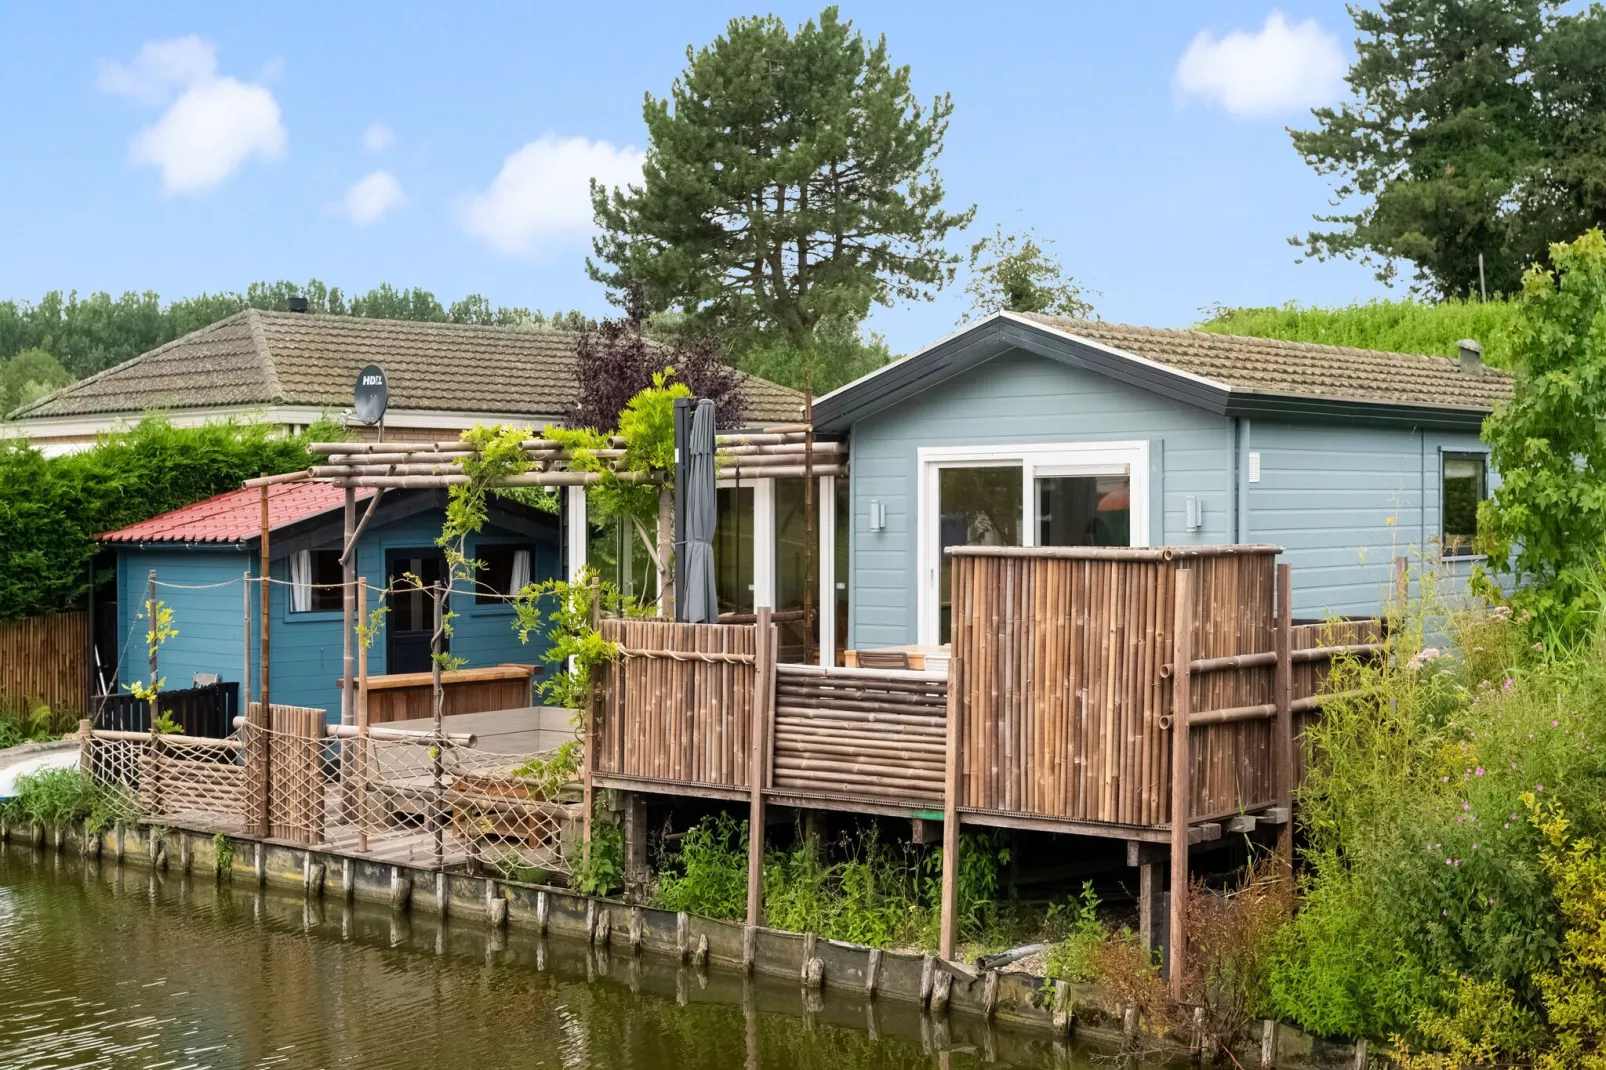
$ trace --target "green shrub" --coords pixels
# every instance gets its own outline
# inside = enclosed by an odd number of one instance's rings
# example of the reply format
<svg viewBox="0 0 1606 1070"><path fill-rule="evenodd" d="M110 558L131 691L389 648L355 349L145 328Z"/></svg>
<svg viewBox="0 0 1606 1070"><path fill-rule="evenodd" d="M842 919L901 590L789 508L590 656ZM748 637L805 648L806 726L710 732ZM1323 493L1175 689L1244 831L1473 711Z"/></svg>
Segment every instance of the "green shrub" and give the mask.
<svg viewBox="0 0 1606 1070"><path fill-rule="evenodd" d="M748 826L727 813L708 816L686 831L676 852L664 860L653 895L654 905L667 910L684 911L712 918L735 919L745 918L747 900Z"/></svg>
<svg viewBox="0 0 1606 1070"><path fill-rule="evenodd" d="M879 947L916 946L929 940L940 872L940 853L899 852L883 842L872 825L853 836L845 836L833 846L841 860L829 863L820 844L810 838L789 851L773 850L766 853L763 878L765 917L770 926Z"/></svg>
<svg viewBox="0 0 1606 1070"><path fill-rule="evenodd" d="M1099 901L1091 882L1084 882L1080 896L1070 897L1065 903L1051 905L1048 918L1050 925L1063 924L1069 931L1050 948L1044 973L1051 979L1088 983L1098 979L1098 957L1100 949L1108 934L1099 916Z"/></svg>
<svg viewBox="0 0 1606 1070"><path fill-rule="evenodd" d="M83 822L91 834L96 834L120 818L137 816L138 808L126 792L98 785L90 778L74 768L54 768L20 776L16 783L16 794L0 805L5 822L16 824L30 822L52 827Z"/></svg>
<svg viewBox="0 0 1606 1070"><path fill-rule="evenodd" d="M85 600L95 536L240 486L246 478L307 467L306 442L343 438L344 431L330 420L312 424L301 436L285 437L266 424L218 424L178 429L161 418L148 417L129 432L104 436L91 449L49 458L22 440L0 439L0 488L4 488L4 508L0 508L0 545L8 548L0 558L0 621L81 607Z"/></svg>
<svg viewBox="0 0 1606 1070"><path fill-rule="evenodd" d="M571 877L570 885L584 896L605 896L624 886L624 849L622 831L616 824L602 820L593 820L592 833L587 854L576 860Z"/></svg>

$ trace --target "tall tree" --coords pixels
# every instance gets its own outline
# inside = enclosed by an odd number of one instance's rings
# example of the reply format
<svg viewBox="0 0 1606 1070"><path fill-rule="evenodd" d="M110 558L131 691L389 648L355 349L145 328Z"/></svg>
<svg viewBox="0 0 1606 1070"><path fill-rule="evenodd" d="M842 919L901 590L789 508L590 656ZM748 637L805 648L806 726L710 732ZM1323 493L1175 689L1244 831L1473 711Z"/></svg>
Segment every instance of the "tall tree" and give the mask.
<svg viewBox="0 0 1606 1070"><path fill-rule="evenodd" d="M1336 227L1291 240L1313 256L1357 258L1374 266L1380 279L1392 282L1400 260L1413 265L1418 286L1435 295L1477 295L1480 287L1479 255L1489 292L1516 292L1525 265L1545 257L1550 246L1606 219L1606 85L1603 81L1606 16L1597 6L1564 14L1560 0L1384 0L1376 8L1349 6L1358 32L1357 58L1347 78L1355 99L1338 107L1316 109L1317 129L1291 132L1295 148L1318 173L1335 176L1339 212L1317 218Z"/></svg>
<svg viewBox="0 0 1606 1070"><path fill-rule="evenodd" d="M981 239L972 246L969 258L970 278L964 290L971 300L971 308L965 319L988 315L996 311L1035 312L1079 318L1091 316L1094 310L1090 298L1097 292L1084 290L1065 270L1050 250L1052 239L1040 239L1030 228L1022 235L1006 234L1000 224L992 237Z"/></svg>
<svg viewBox="0 0 1606 1070"><path fill-rule="evenodd" d="M945 94L923 108L911 89L909 68L891 66L884 37L871 44L831 7L793 33L775 16L734 19L723 36L699 51L687 50L688 64L664 100L648 94L643 108L650 141L641 184L617 191L593 185L594 214L600 229L587 270L620 299L631 282L640 283L653 310L680 308L726 339L782 336L805 344L822 321L861 322L873 304L928 297L953 278L957 258L943 246L949 231L968 224L974 209L953 213L943 209L944 190L935 167L953 105Z"/></svg>

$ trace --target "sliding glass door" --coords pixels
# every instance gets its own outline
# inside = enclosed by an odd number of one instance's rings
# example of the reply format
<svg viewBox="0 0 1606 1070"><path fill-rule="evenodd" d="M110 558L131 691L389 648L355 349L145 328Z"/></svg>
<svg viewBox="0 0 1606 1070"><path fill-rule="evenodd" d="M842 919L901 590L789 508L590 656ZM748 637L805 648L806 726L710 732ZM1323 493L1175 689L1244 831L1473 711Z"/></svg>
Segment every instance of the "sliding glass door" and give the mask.
<svg viewBox="0 0 1606 1070"><path fill-rule="evenodd" d="M950 641L952 618L952 564L946 548L965 546L1125 546L1148 544L1148 442L923 448L919 450L918 637L921 644L945 644Z"/></svg>

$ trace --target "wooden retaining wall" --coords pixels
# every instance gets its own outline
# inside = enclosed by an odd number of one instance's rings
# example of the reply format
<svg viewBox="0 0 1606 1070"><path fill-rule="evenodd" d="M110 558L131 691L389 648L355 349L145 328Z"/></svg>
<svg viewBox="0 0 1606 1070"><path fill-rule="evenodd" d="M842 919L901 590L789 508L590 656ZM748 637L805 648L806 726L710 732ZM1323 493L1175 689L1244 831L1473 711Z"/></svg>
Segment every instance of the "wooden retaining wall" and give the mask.
<svg viewBox="0 0 1606 1070"><path fill-rule="evenodd" d="M90 709L89 680L89 617L85 611L72 611L14 621L0 622L0 705L25 707L37 701L47 704L57 713L71 716L82 715Z"/></svg>

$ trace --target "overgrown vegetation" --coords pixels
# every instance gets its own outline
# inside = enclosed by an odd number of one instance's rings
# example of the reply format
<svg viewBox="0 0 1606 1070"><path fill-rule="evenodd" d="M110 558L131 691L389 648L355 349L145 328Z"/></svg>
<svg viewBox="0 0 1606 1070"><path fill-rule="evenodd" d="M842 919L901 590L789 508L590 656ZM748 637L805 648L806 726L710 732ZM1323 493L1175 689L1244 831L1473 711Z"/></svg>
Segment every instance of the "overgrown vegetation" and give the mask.
<svg viewBox="0 0 1606 1070"><path fill-rule="evenodd" d="M1414 300L1376 300L1344 306L1312 307L1291 303L1279 307L1211 308L1198 328L1206 331L1391 352L1427 354L1453 358L1458 355L1457 342L1471 337L1485 347L1484 361L1498 367L1507 367L1508 333L1517 312L1517 302L1500 299L1484 301L1449 298L1438 301Z"/></svg>
<svg viewBox="0 0 1606 1070"><path fill-rule="evenodd" d="M219 424L180 429L152 415L128 432L104 436L92 449L48 458L21 440L0 440L0 487L4 487L4 507L0 509L0 589L0 620L16 619L54 611L83 608L90 580L89 563L96 549L93 537L238 487L246 478L307 467L306 442L341 439L345 431L331 421L315 422L298 436L280 436L267 424Z"/></svg>
<svg viewBox="0 0 1606 1070"><path fill-rule="evenodd" d="M52 829L82 823L90 835L96 835L118 819L135 816L138 811L134 801L126 792L98 784L90 777L73 768L54 768L23 775L17 779L14 795L0 802L0 821L13 826L34 822Z"/></svg>
<svg viewBox="0 0 1606 1070"><path fill-rule="evenodd" d="M31 743L44 742L58 738L66 730L69 720L75 720L75 714L60 715L44 702L33 701L25 706L13 707L0 702L0 749Z"/></svg>

